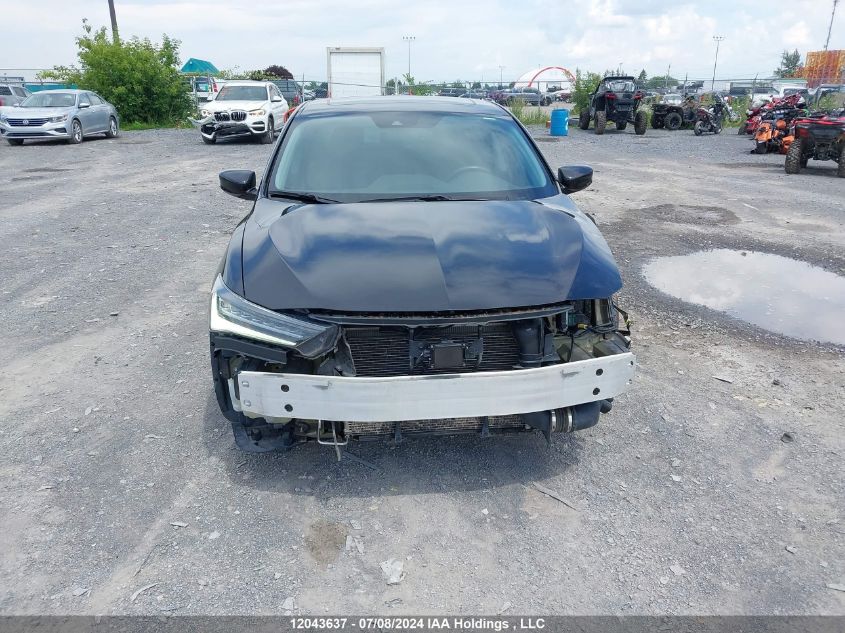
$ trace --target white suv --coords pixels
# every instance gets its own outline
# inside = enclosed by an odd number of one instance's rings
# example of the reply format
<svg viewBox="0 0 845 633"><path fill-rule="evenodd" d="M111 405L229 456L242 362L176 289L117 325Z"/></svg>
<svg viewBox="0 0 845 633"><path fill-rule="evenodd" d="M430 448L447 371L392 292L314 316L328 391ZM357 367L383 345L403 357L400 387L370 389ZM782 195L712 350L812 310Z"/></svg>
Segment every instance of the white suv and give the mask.
<svg viewBox="0 0 845 633"><path fill-rule="evenodd" d="M276 132L284 125L284 117L289 108L287 103L274 84L269 82L247 81L229 81L220 89L218 93L201 107L201 120L191 120L200 130L203 141L208 144L214 144L218 138L231 137L260 136L262 143L272 143Z"/></svg>

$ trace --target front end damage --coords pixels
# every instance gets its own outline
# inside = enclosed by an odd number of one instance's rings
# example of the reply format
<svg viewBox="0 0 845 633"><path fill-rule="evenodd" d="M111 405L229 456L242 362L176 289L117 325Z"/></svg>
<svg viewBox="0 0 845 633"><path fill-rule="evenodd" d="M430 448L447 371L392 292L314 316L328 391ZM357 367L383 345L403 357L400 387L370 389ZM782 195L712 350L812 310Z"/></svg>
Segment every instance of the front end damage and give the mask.
<svg viewBox="0 0 845 633"><path fill-rule="evenodd" d="M248 112L236 110L229 112L213 112L200 119L189 118L190 122L198 129L203 137L210 140L214 139L242 137L265 134L266 130L266 124L263 119L251 116Z"/></svg>
<svg viewBox="0 0 845 633"><path fill-rule="evenodd" d="M289 448L309 440L338 447L350 441L389 439L398 441L407 436L430 434L498 434L541 431L548 440L552 433L571 432L596 425L601 414L610 411L614 397L625 390L634 373L635 359L630 347L627 316L608 298L565 302L552 306L466 313L404 314L341 314L324 312L298 316L265 310L244 317L249 306L218 279L212 293L210 347L215 391L222 412L231 421L237 445L245 451L258 452Z"/></svg>

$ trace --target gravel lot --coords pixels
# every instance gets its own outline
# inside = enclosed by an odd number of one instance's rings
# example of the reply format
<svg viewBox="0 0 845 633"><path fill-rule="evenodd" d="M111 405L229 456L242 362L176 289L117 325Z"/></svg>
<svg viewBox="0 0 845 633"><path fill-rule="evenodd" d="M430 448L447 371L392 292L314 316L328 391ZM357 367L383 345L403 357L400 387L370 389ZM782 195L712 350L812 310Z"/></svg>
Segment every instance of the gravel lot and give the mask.
<svg viewBox="0 0 845 633"><path fill-rule="evenodd" d="M213 399L207 353L207 293L229 234L250 206L219 191L216 173L225 168L263 169L271 148L254 143L203 145L195 130L126 133L116 140L90 140L79 146L45 143L0 147L2 312L7 328L5 372L0 380L0 614L264 614L295 613L802 614L845 614L845 593L826 585L845 584L845 366L842 349L780 337L707 309L672 299L647 285L640 270L651 258L713 248L757 250L794 257L845 275L845 184L829 161L791 178L783 174L783 157L750 155L751 143L729 131L718 137L649 130L645 138L609 129L603 138L574 129L570 137L553 141L536 129L551 164L588 163L596 168L594 187L573 197L596 217L619 261L626 283L620 302L631 311L640 368L634 387L595 428L546 443L542 437L430 439L352 447L373 468L313 445L284 454L250 456L238 452ZM405 580L388 587L379 564L392 558L404 561ZM534 481L562 495L576 510L536 490Z"/></svg>

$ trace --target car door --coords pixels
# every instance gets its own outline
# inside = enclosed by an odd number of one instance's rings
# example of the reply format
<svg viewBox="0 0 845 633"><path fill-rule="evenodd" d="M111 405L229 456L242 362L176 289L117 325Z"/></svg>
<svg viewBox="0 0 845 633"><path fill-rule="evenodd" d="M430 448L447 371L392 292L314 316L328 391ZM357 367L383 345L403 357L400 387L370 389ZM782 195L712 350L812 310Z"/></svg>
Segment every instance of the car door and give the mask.
<svg viewBox="0 0 845 633"><path fill-rule="evenodd" d="M78 108L77 117L81 123L84 134L89 134L96 131L96 115L92 110L92 106L90 98L87 93L80 93L78 97Z"/></svg>
<svg viewBox="0 0 845 633"><path fill-rule="evenodd" d="M284 122L284 115L286 111L286 106L285 101L278 89L275 85L270 85L269 88L270 108L274 118L274 124L276 129L280 129ZM273 101L274 98L279 99L282 101Z"/></svg>
<svg viewBox="0 0 845 633"><path fill-rule="evenodd" d="M91 102L91 109L94 115L94 123L98 132L106 131L108 129L109 117L109 110L103 99L95 93L89 93L88 95Z"/></svg>

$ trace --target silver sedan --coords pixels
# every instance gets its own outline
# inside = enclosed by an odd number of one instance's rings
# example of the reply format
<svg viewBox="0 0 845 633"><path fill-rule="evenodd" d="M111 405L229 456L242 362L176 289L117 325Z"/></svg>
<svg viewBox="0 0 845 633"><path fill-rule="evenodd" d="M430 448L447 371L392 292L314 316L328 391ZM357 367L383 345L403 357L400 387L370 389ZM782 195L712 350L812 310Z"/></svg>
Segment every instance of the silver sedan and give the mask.
<svg viewBox="0 0 845 633"><path fill-rule="evenodd" d="M0 108L0 138L5 138L10 145L22 145L26 139L46 139L53 138L64 139L71 143L80 143L85 137L95 134L103 134L110 139L119 135L119 119L116 109L94 92L82 90L47 90L33 94L15 106Z"/></svg>

